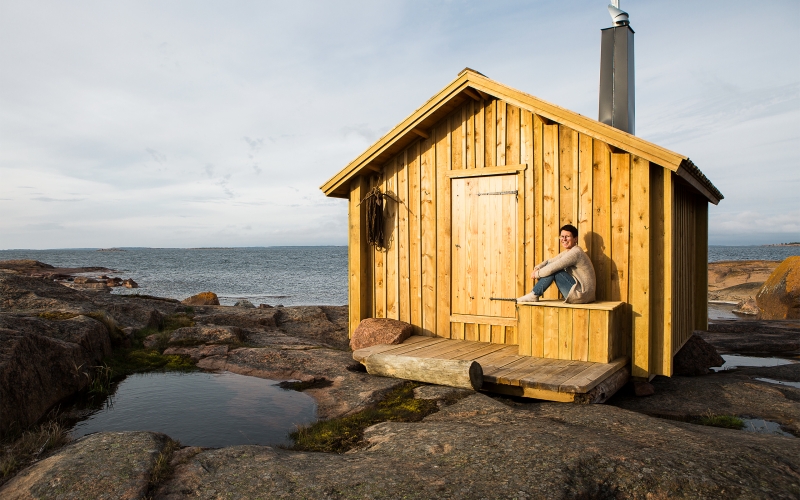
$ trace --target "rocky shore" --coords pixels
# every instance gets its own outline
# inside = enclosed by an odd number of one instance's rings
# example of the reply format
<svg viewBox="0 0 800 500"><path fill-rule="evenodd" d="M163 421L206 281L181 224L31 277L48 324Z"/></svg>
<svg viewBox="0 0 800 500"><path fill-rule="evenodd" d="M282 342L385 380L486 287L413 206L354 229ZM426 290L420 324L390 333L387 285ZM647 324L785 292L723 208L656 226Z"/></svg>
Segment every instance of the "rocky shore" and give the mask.
<svg viewBox="0 0 800 500"><path fill-rule="evenodd" d="M436 400L439 409L417 422L386 421L367 428L359 445L343 454L294 451L263 446L240 446L217 449L182 447L166 435L150 432L107 432L90 435L39 456L36 462L3 478L1 498L663 498L797 498L800 494L800 441L794 437L760 434L699 424L713 416L747 417L777 422L784 431L800 437L800 389L757 380L762 378L800 382L800 363L769 368L748 368L696 376L656 377L651 397L635 397L633 387L624 388L605 405L578 405L509 398L424 385L416 389L416 398ZM37 423L58 402L91 384L91 367L139 341L142 332L150 332L143 340L163 355L178 357L203 369L229 371L262 378L304 381L305 391L318 401L320 419L341 419L373 406L406 382L367 375L353 362L347 342L347 307L274 307L187 305L175 300L107 294L69 288L48 277L17 269L0 269L0 429L5 434ZM697 335L723 353L800 356L800 324L796 321L717 322Z"/></svg>

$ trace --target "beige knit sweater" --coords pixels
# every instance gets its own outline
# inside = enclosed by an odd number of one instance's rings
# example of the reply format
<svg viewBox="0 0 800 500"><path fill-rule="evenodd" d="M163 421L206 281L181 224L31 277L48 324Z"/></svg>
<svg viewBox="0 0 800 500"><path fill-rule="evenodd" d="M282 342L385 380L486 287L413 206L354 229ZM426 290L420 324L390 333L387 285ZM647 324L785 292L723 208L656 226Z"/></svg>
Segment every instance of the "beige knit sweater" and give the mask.
<svg viewBox="0 0 800 500"><path fill-rule="evenodd" d="M565 299L565 303L589 303L595 301L596 293L596 275L591 261L582 248L576 245L570 249L561 253L555 257L545 261L538 266L538 276L543 277L549 276L561 270L565 270L574 278L576 282Z"/></svg>

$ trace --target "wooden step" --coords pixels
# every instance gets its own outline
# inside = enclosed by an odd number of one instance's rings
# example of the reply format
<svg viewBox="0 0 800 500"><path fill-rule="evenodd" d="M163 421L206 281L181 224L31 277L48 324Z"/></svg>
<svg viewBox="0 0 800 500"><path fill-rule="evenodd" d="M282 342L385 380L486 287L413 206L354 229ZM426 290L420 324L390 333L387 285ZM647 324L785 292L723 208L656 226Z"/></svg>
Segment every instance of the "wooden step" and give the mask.
<svg viewBox="0 0 800 500"><path fill-rule="evenodd" d="M372 355L392 355L392 363L406 363L416 366L434 365L449 366L444 360L455 366L459 364L454 361L473 361L481 365L484 391L558 401L589 400L607 399L627 381L627 358L621 357L609 363L573 360L565 360L519 355L517 346L480 342L429 337L414 336L399 345L378 345L355 351L352 357L363 364ZM424 374L415 376L415 380L447 385L448 376L441 379ZM373 371L383 373L399 373L412 374L413 370L403 371L396 368L386 371L377 370L372 362ZM590 394L606 381L602 397Z"/></svg>

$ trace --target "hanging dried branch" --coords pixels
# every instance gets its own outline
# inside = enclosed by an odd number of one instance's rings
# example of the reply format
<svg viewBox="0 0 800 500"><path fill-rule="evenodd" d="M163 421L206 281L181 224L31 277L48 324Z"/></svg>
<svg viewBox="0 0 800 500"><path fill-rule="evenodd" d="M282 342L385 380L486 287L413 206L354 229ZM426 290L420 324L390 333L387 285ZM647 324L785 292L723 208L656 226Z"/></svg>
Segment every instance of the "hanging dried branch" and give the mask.
<svg viewBox="0 0 800 500"><path fill-rule="evenodd" d="M366 202L367 228L367 235L368 243L380 250L385 250L384 221L383 209L384 211L384 199L387 197L376 185L367 195L362 202Z"/></svg>

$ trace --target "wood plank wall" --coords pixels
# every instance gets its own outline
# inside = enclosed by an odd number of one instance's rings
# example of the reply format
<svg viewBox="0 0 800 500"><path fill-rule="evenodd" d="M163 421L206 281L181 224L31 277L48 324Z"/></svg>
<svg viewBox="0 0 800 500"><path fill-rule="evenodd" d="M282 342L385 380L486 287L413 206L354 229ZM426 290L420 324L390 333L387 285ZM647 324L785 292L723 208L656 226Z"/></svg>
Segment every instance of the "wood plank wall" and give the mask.
<svg viewBox="0 0 800 500"><path fill-rule="evenodd" d="M695 329L707 323L707 310L698 307L699 302L707 305L707 228L702 227L707 219L707 202L691 192L685 184L679 183L675 185L674 214L674 234L672 291L673 295L672 354L676 354L689 338ZM698 279L701 275L706 276L706 280Z"/></svg>
<svg viewBox="0 0 800 500"><path fill-rule="evenodd" d="M686 324L699 324L694 316L681 316L679 334L672 339L671 316L694 308L685 301L695 299L697 295L682 289L679 301L671 302L670 289L686 282L688 276L672 277L672 259L698 259L701 252L693 245L694 254L672 255L673 239L686 236L679 225L703 214L700 202L684 202L679 190L675 203L681 212L673 229L671 218L663 216L672 212L672 174L661 167L506 102L491 99L466 102L426 131L430 137L419 139L386 163L368 182L356 181L351 189L351 246L366 237L352 227L359 213L352 200L376 185L392 197L386 208L387 249L367 249L365 256L351 257L351 265L365 265L360 274L351 272L350 288L367 284L371 292L351 297L351 331L362 317L388 317L413 323L415 334L518 344L516 327L502 324L450 322L450 180L445 171L522 164L528 165L521 177L520 216L524 222L523 251L519 256L517 289L520 295L532 289L531 267L559 251L559 226L570 223L579 228L579 243L592 259L597 276L597 300L627 301L629 307L623 325L628 342L621 353L633 358L633 376L671 373L671 358L667 354L684 342ZM691 227L695 240L708 224ZM557 287L551 287L548 297L558 297ZM700 272L688 265L686 271Z"/></svg>

